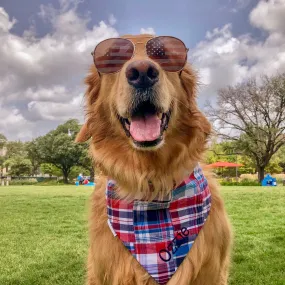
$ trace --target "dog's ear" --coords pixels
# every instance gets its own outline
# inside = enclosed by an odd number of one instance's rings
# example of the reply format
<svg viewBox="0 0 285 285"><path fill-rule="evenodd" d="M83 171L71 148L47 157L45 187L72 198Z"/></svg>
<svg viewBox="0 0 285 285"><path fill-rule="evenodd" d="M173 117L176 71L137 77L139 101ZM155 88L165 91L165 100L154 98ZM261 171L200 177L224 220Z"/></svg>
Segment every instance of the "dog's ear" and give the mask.
<svg viewBox="0 0 285 285"><path fill-rule="evenodd" d="M100 76L94 65L92 65L90 69L89 73L85 80L85 84L87 85L87 89L85 95L85 101L87 114L92 117L92 107L93 105L96 101L98 97L100 88L101 81L100 80ZM88 118L87 120L81 128L79 132L76 137L75 142L84 142L91 138L91 133L89 132L88 123Z"/></svg>
<svg viewBox="0 0 285 285"><path fill-rule="evenodd" d="M85 142L91 137L90 133L88 132L88 128L87 123L84 123L84 124L81 128L75 139L75 141L76 143Z"/></svg>
<svg viewBox="0 0 285 285"><path fill-rule="evenodd" d="M183 86L187 93L189 97L189 100L191 100L191 98L196 97L197 89L197 81L198 81L196 72L191 68L189 64L186 64L186 65L183 70L182 70L180 75Z"/></svg>
<svg viewBox="0 0 285 285"><path fill-rule="evenodd" d="M197 93L198 81L198 77L196 72L191 68L190 64L187 64L183 70L180 75L182 84L188 96L187 97L189 105L189 111L195 116L197 124L199 125L197 125L205 134L207 138L211 133L211 125L208 120L198 108L196 102Z"/></svg>
<svg viewBox="0 0 285 285"><path fill-rule="evenodd" d="M96 101L98 97L101 83L101 78L95 66L93 64L90 69L89 73L85 80L85 84L87 85L87 89L85 95L87 107L87 111L89 111L88 108L90 108Z"/></svg>

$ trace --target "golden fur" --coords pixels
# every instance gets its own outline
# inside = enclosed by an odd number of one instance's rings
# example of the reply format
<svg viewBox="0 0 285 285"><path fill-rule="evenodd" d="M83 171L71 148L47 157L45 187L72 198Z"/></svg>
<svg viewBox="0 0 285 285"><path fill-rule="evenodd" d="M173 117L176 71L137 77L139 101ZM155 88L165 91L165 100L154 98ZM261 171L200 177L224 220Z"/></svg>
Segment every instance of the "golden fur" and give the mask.
<svg viewBox="0 0 285 285"><path fill-rule="evenodd" d="M197 163L201 161L207 138L211 131L210 125L206 118L197 108L196 99L197 76L188 64L181 73L166 73L156 64L160 74L160 78L155 91L161 107L164 112L171 107L172 113L168 129L164 134L164 143L161 147L148 151L137 149L133 146L131 139L126 136L116 115L128 117L128 110L132 95L125 77L125 70L128 63L140 59L145 59L144 45L140 45L152 36L146 35L132 37L126 36L136 44L136 54L118 73L99 76L94 65L86 79L87 89L86 96L87 120L77 137L77 141L84 141L91 137L90 146L92 157L103 173L96 185L96 188L92 196L90 222L90 245L88 259L88 285L116 285L157 284L154 280L141 266L125 247L122 242L113 236L107 224L105 193L107 177L114 179L122 190L121 194L131 199L151 199L158 195L163 196L173 188L173 181L180 183L188 174L192 172ZM212 197L212 205L209 217L190 251L168 284L190 285L227 285L228 271L230 259L231 232L225 209L216 184L211 175L207 175ZM149 180L154 185L153 191L149 187Z"/></svg>

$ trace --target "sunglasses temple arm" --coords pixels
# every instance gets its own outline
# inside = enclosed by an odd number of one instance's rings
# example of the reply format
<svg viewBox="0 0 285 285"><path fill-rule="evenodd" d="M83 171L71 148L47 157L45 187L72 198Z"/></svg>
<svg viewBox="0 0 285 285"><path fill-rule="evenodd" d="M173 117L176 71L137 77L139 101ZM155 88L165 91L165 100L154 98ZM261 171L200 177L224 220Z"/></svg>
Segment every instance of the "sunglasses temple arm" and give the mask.
<svg viewBox="0 0 285 285"><path fill-rule="evenodd" d="M94 60L94 51L92 51L91 54ZM99 71L97 70L99 77L101 77L101 75Z"/></svg>

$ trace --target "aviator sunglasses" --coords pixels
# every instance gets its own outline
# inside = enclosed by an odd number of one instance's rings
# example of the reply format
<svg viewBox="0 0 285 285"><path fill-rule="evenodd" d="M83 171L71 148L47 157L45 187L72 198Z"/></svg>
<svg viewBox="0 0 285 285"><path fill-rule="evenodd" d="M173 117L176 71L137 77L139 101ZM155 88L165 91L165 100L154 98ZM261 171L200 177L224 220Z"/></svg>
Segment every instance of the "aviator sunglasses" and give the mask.
<svg viewBox="0 0 285 285"><path fill-rule="evenodd" d="M187 52L189 50L181 40L177 38L169 36L159 36L150 39L145 44L145 52L149 58L160 65L162 69L168 72L178 72L183 69L187 61ZM93 57L94 63L99 73L106 74L116 73L122 69L123 65L133 57L135 53L135 45L131 40L120 38L110 38L101 42L95 47L94 52L91 53ZM140 41L135 44L141 43Z"/></svg>

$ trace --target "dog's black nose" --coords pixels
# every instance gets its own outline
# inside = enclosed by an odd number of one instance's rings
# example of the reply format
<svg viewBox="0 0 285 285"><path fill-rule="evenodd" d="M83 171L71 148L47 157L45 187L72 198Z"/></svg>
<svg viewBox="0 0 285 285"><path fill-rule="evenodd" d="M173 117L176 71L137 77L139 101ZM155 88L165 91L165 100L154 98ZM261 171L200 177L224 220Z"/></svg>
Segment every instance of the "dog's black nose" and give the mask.
<svg viewBox="0 0 285 285"><path fill-rule="evenodd" d="M151 62L147 60L138 60L140 61L135 61L129 64L126 70L126 76L129 84L134 87L137 88L147 88L153 86L159 79L159 72L155 65Z"/></svg>

